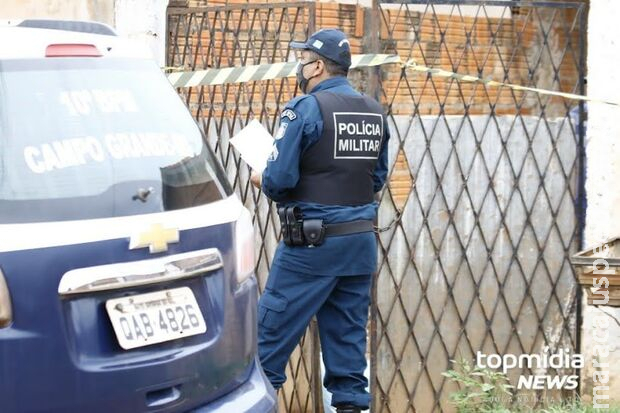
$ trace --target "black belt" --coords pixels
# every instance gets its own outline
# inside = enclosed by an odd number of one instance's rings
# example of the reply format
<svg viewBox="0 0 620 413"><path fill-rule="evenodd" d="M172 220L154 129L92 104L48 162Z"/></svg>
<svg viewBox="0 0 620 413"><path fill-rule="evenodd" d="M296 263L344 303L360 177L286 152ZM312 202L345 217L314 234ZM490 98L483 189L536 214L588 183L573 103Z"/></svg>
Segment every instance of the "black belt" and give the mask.
<svg viewBox="0 0 620 413"><path fill-rule="evenodd" d="M346 235L367 232L374 232L373 220L358 220L340 223L330 224L324 224L323 219L303 219L300 208L296 206L278 207L278 214L280 219L282 234L282 238L285 245L290 246L318 246L322 244L325 237L332 236Z"/></svg>
<svg viewBox="0 0 620 413"><path fill-rule="evenodd" d="M335 236L352 234L366 232L370 232L374 231L374 225L372 220L356 220L342 223L330 224L325 224L325 236Z"/></svg>

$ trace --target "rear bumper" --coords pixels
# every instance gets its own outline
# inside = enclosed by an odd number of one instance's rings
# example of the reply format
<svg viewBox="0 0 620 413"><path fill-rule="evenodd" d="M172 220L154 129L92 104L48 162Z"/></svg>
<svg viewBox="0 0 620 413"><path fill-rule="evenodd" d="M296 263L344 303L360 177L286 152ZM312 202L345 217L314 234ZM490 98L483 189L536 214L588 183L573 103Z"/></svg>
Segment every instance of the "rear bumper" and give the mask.
<svg viewBox="0 0 620 413"><path fill-rule="evenodd" d="M277 398L276 393L264 374L257 357L253 364L250 375L244 383L231 392L207 404L192 411L194 413L228 413L232 412L271 413L277 412Z"/></svg>

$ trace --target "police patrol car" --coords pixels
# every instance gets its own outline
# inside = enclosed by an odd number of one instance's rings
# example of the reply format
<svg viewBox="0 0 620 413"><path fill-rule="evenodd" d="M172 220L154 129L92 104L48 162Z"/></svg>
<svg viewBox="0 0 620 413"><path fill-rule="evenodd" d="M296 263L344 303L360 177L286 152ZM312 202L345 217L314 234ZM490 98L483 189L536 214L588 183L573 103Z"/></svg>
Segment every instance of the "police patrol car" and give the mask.
<svg viewBox="0 0 620 413"><path fill-rule="evenodd" d="M251 216L231 190L220 165L203 141L199 128L157 65L142 52L118 37L110 27L96 23L26 20L0 26L0 410L4 412L87 412L190 411L211 412L274 411L276 396L264 376L256 358L256 280L254 276L254 242Z"/></svg>

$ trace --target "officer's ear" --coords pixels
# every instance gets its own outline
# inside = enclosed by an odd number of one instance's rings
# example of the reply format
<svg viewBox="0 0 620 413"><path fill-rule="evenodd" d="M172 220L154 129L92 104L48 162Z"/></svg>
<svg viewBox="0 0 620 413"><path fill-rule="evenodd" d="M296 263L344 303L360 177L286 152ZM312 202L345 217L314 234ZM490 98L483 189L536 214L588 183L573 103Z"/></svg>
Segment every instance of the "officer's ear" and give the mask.
<svg viewBox="0 0 620 413"><path fill-rule="evenodd" d="M319 76L326 72L326 66L324 60L320 59L317 59L317 65L315 69L315 75L318 76Z"/></svg>

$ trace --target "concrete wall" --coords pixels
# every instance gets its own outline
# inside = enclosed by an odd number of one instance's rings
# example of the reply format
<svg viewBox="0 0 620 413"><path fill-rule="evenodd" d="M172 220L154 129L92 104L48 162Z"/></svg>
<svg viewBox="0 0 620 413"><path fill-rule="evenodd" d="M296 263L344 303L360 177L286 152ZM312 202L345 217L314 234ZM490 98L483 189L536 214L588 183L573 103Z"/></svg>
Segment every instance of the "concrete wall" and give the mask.
<svg viewBox="0 0 620 413"><path fill-rule="evenodd" d="M589 103L586 149L588 168L586 186L588 202L585 233L586 245L597 244L610 237L620 235L620 108L594 103ZM590 7L588 37L588 94L593 97L618 101L620 94L620 75L616 69L620 63L620 27L617 23L620 18L620 3L616 0L590 0ZM584 313L582 352L586 354L586 366L582 373L582 393L584 397L592 397L593 366L593 348L597 343L594 339L594 332L599 336L608 335L607 342L611 344L620 342L620 328L616 321L603 314L603 310L620 320L620 309L607 307L595 308L584 305ZM615 402L620 403L620 350L616 349L606 358L599 357L600 361L610 363L610 390L603 393L609 394ZM598 317L609 320L608 329L596 328L595 323ZM613 349L618 345L611 345Z"/></svg>
<svg viewBox="0 0 620 413"><path fill-rule="evenodd" d="M0 19L50 18L61 19L90 20L96 20L110 25L114 25L114 0L75 0L71 1L63 0L2 0L2 4L0 8Z"/></svg>
<svg viewBox="0 0 620 413"><path fill-rule="evenodd" d="M577 225L574 207L568 188L575 194L576 181L571 171L577 155L573 133L566 118L549 119L543 128L538 117L481 116L459 116L411 118L399 115L391 125L390 162L394 160L399 149L397 135L405 137L403 151L416 181L402 212L402 226L381 233L381 244L388 250L377 281L377 307L381 321L378 325L377 378L383 389L388 388L398 365L410 387L419 379L415 401L417 412L434 411L433 383L436 389L449 367L449 359L473 358L476 350L488 354L541 354L544 346L572 349L575 316L571 315L565 327L562 315L571 313L576 287L568 260L577 248L573 235ZM390 407L397 411L407 411L408 387L394 386L390 391ZM379 213L379 227L386 227L395 215L394 205L384 196ZM449 393L457 389L448 382L440 394L443 411L455 411L447 400ZM528 375L527 370L510 369L508 375L515 387L521 374ZM531 405L533 395L522 389L523 406ZM407 324L414 323L415 343ZM559 397L555 391L549 391L546 398ZM428 147L425 135L432 138ZM424 368L431 380L425 380Z"/></svg>
<svg viewBox="0 0 620 413"><path fill-rule="evenodd" d="M155 59L159 62L160 66L164 66L165 60L166 20L166 8L168 4L168 0L114 0L115 4L115 27L119 34L139 41L151 49Z"/></svg>
<svg viewBox="0 0 620 413"><path fill-rule="evenodd" d="M28 0L3 0L0 9L0 19L5 20L33 18L47 18L73 20L99 21L114 27L120 35L137 40L150 48L155 59L163 66L165 59L165 41L166 7L169 0Z"/></svg>

